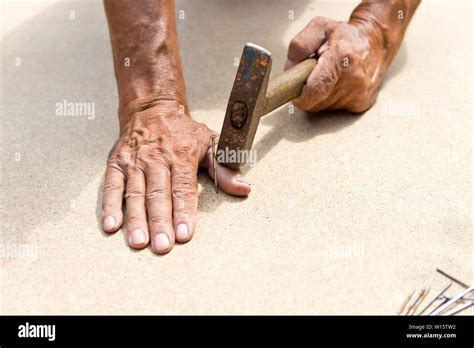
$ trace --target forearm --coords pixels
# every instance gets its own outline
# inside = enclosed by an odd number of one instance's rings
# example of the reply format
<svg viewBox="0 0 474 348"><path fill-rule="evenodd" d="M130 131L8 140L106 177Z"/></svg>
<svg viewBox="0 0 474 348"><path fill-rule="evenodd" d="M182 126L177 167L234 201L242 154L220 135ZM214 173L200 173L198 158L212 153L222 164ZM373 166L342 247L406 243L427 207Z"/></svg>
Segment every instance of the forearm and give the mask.
<svg viewBox="0 0 474 348"><path fill-rule="evenodd" d="M419 0L379 0L364 0L356 8L353 12L350 19L350 23L358 26L370 33L370 37L383 47L385 53L384 62L385 62L384 71L391 64L400 46L409 23L421 1Z"/></svg>
<svg viewBox="0 0 474 348"><path fill-rule="evenodd" d="M147 0L139 1L117 0L104 0L104 5L108 21L114 60L114 64L120 102L119 107L119 117L147 106L151 106L163 100L172 100L186 106L184 79L180 59L176 28L174 0Z"/></svg>

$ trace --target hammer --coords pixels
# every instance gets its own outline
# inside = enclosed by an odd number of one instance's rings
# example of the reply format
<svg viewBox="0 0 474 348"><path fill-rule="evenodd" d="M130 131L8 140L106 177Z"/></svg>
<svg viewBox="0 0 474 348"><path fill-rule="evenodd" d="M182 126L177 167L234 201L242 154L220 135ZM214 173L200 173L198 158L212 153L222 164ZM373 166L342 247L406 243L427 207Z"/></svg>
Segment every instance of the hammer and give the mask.
<svg viewBox="0 0 474 348"><path fill-rule="evenodd" d="M260 119L262 117L284 104L300 95L306 80L316 64L316 58L309 58L286 71L275 76L269 82L269 77L272 64L272 57L269 51L255 44L247 43L244 48L227 107L217 151L217 162L228 167L237 169L244 165L249 155Z"/></svg>

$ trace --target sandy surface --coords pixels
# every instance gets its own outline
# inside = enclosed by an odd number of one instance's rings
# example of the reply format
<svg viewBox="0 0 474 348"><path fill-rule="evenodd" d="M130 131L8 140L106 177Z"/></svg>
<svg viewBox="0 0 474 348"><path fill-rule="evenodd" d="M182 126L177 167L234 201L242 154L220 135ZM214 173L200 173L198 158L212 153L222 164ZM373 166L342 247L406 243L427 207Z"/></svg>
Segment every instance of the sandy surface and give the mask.
<svg viewBox="0 0 474 348"><path fill-rule="evenodd" d="M1 175L0 312L5 313L244 313L394 314L412 288L439 288L447 281L434 270L439 267L468 283L473 283L472 174L472 4L468 2L423 2L415 16L402 47L386 79L377 104L361 117L338 112L309 116L296 110L292 115L286 105L261 122L255 143L260 163L245 171L254 191L247 200L214 193L210 179L201 175L198 231L191 243L176 247L165 258L154 255L149 248L138 252L127 248L124 230L108 237L99 230L100 190L107 154L117 136L116 108L117 100L108 32L101 2L94 2L37 4L10 2L2 4L1 141ZM282 69L289 40L315 15L346 20L355 4L350 1L198 1L178 2L177 10L184 10L185 19L179 21L180 40L192 116L219 131L235 73L234 58L239 57L244 43L250 40L265 47L274 53L274 72ZM64 100L95 103L96 118L55 116L55 104ZM460 286L452 286L450 294L461 292ZM291 9L296 18L287 19Z"/></svg>

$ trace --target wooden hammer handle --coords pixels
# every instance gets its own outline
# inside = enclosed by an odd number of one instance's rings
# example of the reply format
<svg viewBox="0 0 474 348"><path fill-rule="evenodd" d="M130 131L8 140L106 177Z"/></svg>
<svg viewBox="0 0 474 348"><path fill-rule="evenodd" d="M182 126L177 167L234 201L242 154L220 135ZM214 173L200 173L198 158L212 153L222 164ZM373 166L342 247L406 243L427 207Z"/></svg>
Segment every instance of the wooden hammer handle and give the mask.
<svg viewBox="0 0 474 348"><path fill-rule="evenodd" d="M281 73L270 79L266 97L267 101L265 111L262 115L265 115L289 101L290 101L298 97L301 93L303 87L309 75L317 63L315 58L309 58L289 69Z"/></svg>

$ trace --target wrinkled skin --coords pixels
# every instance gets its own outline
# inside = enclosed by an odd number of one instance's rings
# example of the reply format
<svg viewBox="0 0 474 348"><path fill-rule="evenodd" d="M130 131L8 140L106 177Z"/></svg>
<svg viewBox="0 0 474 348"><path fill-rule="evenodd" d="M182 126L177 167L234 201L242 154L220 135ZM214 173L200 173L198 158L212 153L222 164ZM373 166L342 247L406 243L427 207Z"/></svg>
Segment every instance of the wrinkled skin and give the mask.
<svg viewBox="0 0 474 348"><path fill-rule="evenodd" d="M310 75L300 97L292 102L298 107L307 111L316 112L321 110L342 109L353 112L362 112L374 105L384 70L384 48L372 42L371 38L357 27L353 25L320 17L316 17L309 23L307 27L292 40L289 47L288 57L290 61L286 65L286 69L315 52L319 56L317 65Z"/></svg>
<svg viewBox="0 0 474 348"><path fill-rule="evenodd" d="M150 241L154 252L165 253L170 251L176 241L182 243L190 240L196 229L196 214L198 198L197 187L197 171L200 166L208 169L209 176L213 177L210 146L212 135L218 135L203 124L196 122L187 114L180 112L179 103L172 101L163 101L146 110L135 113L121 127L121 134L109 157L104 188L103 211L105 232L114 232L120 228L123 222L122 205L122 197L125 192L127 229L129 233L129 244L135 248L144 248ZM247 184L237 181L240 176L224 167L217 166L220 187L228 193L245 196L251 191ZM107 217L111 217L115 220L106 221Z"/></svg>
<svg viewBox="0 0 474 348"><path fill-rule="evenodd" d="M199 167L207 168L210 176L214 178L211 162L211 136L217 134L191 118L187 106L182 68L180 60L176 29L174 1L165 0L145 0L137 2L126 0L105 0L104 5L109 25L119 97L118 115L120 127L120 136L110 154L106 170L103 190L102 219L103 231L114 234L125 222L130 247L141 249L150 244L155 253L164 254L170 251L176 242L184 243L190 240L196 231L196 214L198 198L197 172ZM218 184L223 191L238 196L247 196L251 187L242 180L239 173L216 164ZM123 196L126 204L126 218L123 217L122 208Z"/></svg>
<svg viewBox="0 0 474 348"><path fill-rule="evenodd" d="M191 118L188 111L176 30L174 0L143 0L138 2L126 0L104 0L113 52L119 99L118 115L121 135L109 155L103 190L102 222L104 231L110 233L118 231L124 223L122 208L123 196L126 203L126 224L130 247L141 249L150 244L154 252L161 254L169 252L176 242L188 242L196 232L197 188L197 172L199 167L207 168L209 176L214 177L211 161L211 137L217 134ZM367 1L362 2L354 11L348 24L317 17L293 39L289 48L286 69L315 53L318 57L318 63L308 79L301 96L293 102L299 107L313 112L325 109L343 109L354 112L361 112L373 105L384 73L395 56L409 22L419 2L415 0ZM239 196L247 196L251 187L241 179L240 174L217 164L218 185L227 193ZM403 19L396 17L397 11L403 11Z"/></svg>
<svg viewBox="0 0 474 348"><path fill-rule="evenodd" d="M397 52L408 24L420 1L397 0L399 1L364 1L355 9L348 23L336 21L321 17L316 17L291 41L288 51L288 60L285 66L286 70L314 53L318 59L318 63L308 78L300 97L292 101L297 107L312 112L341 109L357 113L365 111L375 103L384 74Z"/></svg>

